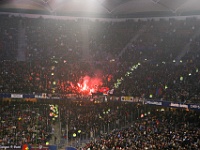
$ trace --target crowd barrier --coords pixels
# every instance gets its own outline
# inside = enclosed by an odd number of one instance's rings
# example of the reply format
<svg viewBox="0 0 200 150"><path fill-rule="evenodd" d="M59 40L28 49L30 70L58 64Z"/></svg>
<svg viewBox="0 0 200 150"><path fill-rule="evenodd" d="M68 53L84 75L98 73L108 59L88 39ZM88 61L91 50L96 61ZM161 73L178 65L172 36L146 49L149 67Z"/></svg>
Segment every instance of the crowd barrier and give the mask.
<svg viewBox="0 0 200 150"><path fill-rule="evenodd" d="M196 110L200 110L200 104L187 104L175 102L166 101L154 100L153 99L147 100L143 100L136 98L135 98L131 96L111 96L113 100L119 100L123 102L143 102L144 104L151 105L167 107L182 108ZM32 99L36 98L34 99L60 99L60 97L48 97L46 93L38 94L22 94L4 93L0 93L0 98L7 99L7 98L14 99L25 99L27 98Z"/></svg>

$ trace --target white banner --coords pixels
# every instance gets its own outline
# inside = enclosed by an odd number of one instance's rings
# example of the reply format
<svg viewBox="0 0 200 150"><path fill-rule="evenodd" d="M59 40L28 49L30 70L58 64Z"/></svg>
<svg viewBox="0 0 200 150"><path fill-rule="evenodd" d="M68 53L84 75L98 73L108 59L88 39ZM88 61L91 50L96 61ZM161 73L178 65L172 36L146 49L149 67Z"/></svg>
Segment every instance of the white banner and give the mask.
<svg viewBox="0 0 200 150"><path fill-rule="evenodd" d="M23 95L21 94L11 94L11 98L23 98Z"/></svg>

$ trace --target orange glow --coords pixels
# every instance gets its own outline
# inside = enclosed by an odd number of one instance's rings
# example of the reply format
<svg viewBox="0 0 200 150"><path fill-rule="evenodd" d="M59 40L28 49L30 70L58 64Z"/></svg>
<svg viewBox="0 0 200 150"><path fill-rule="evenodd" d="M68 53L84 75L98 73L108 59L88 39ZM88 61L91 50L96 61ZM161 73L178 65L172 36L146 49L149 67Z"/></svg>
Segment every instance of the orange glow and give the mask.
<svg viewBox="0 0 200 150"><path fill-rule="evenodd" d="M62 87L65 88L66 88L66 90L70 91L75 94L90 95L92 95L92 93L96 93L99 92L105 94L109 91L109 88L107 87L101 87L103 86L103 82L102 81L101 76L95 77L83 76L85 77L81 77L77 83L73 83L70 81L66 81L67 87L64 86L64 83Z"/></svg>
<svg viewBox="0 0 200 150"><path fill-rule="evenodd" d="M92 95L90 94L97 92L100 86L102 86L102 81L101 79L96 77L94 78L88 77L90 76L86 76L82 78L81 78L77 84L78 88L78 92L82 94Z"/></svg>

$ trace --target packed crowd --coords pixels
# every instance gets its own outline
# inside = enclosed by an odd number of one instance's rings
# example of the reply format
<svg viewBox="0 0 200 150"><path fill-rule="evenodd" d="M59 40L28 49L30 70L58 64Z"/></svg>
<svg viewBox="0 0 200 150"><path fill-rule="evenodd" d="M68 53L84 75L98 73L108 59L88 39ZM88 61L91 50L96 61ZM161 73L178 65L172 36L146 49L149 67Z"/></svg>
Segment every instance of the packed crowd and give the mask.
<svg viewBox="0 0 200 150"><path fill-rule="evenodd" d="M121 83L119 87L115 89L115 95L130 95L139 97L175 101L192 102L199 103L199 39L199 19L192 17L181 19L170 18L168 19L137 19L115 22L110 22L83 20L79 19L75 20L54 19L40 17L38 18L32 18L8 15L0 15L1 19L6 21L1 22L0 31L2 33L0 39L1 62L0 73L1 71L0 82L0 92L5 93L11 92L16 93L56 93L60 94L73 93L78 92L73 87L83 76L95 76L95 72L100 70L104 87L114 88L115 83L120 79ZM86 62L83 58L84 54L82 50L85 45L84 39L88 39L90 59ZM23 52L25 56L25 61L18 61L19 55ZM133 71L131 67L136 64L141 64L138 68ZM177 59L180 54L184 53L183 57L179 60ZM19 50L21 46L25 49L23 51ZM83 34L87 32L89 37ZM126 76L127 71L131 74Z"/></svg>
<svg viewBox="0 0 200 150"><path fill-rule="evenodd" d="M49 105L41 104L35 104L28 102L2 102L1 100L0 117L0 145L2 146L15 145L20 146L24 144L45 144L51 139L52 135L52 121L49 115L50 109L49 110Z"/></svg>
<svg viewBox="0 0 200 150"><path fill-rule="evenodd" d="M65 141L74 141L75 139L86 140L92 139L101 135L109 132L117 128L121 128L127 125L139 117L143 110L144 112L144 107L140 106L135 103L131 105L128 103L123 103L118 101L114 101L103 103L96 103L89 101L81 101L67 100L53 101L49 100L43 101L39 100L34 102L17 99L16 101L1 101L0 116L0 144L1 146L30 144L28 145L36 144L40 144L45 145L48 141L51 144L61 144L62 138L65 142L65 144L70 144ZM56 112L54 109L55 106L58 106ZM74 138L74 132L77 135ZM137 111L136 108L140 108Z"/></svg>
<svg viewBox="0 0 200 150"><path fill-rule="evenodd" d="M8 15L1 15L0 30L0 93L58 93L59 95L76 93L76 89L72 88L84 75L93 76L97 70L101 70L101 74L103 85L113 89L115 84L120 79L121 83L114 91L114 95L130 95L136 97L142 97L148 99L155 99L193 103L199 103L200 99L199 48L200 20L196 18L191 17L179 20L177 19L158 19L129 20L118 22L110 22L83 20L67 20L43 18L30 18ZM200 149L199 112L177 110L160 112L158 113L153 109L150 114L144 115L142 119L140 115L146 113L146 105L138 105L135 103L123 103L118 101L102 103L85 102L81 101L74 102L68 101L62 101L59 105L62 138L67 138L72 141L75 138L85 139L90 138L95 140L88 144L82 149L186 149ZM2 103L0 109L0 145L10 145L15 144L20 145L26 143L34 143L43 144L52 138L52 128L53 122L51 116L49 116L50 109L49 105L34 103ZM90 59L85 62L83 49L85 42L83 39L88 39ZM18 61L19 56L22 52L25 57L24 61ZM181 60L177 59L180 54L184 54ZM87 32L89 37L83 34ZM132 65L138 65L132 69ZM129 125L129 128L121 128ZM100 136L100 140L95 138ZM23 52L20 48L24 48Z"/></svg>
<svg viewBox="0 0 200 150"><path fill-rule="evenodd" d="M141 107L136 104L122 103L123 102L116 101L96 103L89 101L79 101L77 102L73 102L68 105L67 106L64 102L61 106L60 104L61 119L63 131L63 138L65 138L67 133L66 132L67 128L66 125L68 125L68 136L70 140L73 140L73 133L76 133L79 138L86 139L93 138L100 135L104 133L107 133L113 130L113 129L123 127L127 125L135 119L138 118L140 112L136 108ZM80 137L80 133L77 132L81 130L81 137ZM140 108L141 110L145 108Z"/></svg>
<svg viewBox="0 0 200 150"><path fill-rule="evenodd" d="M50 101L26 102L20 100L13 102L1 102L1 115L0 122L1 120L0 129L0 145L5 145L40 144L44 144L50 141L55 141L54 135L56 129L61 137L57 137L59 142L61 138L65 141L79 141L72 146L82 147L83 150L114 149L163 149L193 149L195 150L200 148L200 128L199 130L200 122L199 111L194 111L182 109L174 109L164 108L128 102L112 101L97 103L90 101L77 101L65 100L52 102L54 105L58 105L59 115L55 120L52 119ZM81 143L86 140L90 141L83 147ZM58 129L54 128L56 124L61 125Z"/></svg>
<svg viewBox="0 0 200 150"><path fill-rule="evenodd" d="M151 111L151 115L145 116L145 117L134 122L130 127L118 130L116 130L105 136L103 136L98 139L92 141L86 145L83 149L86 150L127 150L149 150L147 149L156 150L164 150L173 149L184 150L188 149L192 150L196 150L200 148L200 127L199 129L200 122L199 117L199 113L193 112L189 112L181 110L176 110L174 111L152 112Z"/></svg>

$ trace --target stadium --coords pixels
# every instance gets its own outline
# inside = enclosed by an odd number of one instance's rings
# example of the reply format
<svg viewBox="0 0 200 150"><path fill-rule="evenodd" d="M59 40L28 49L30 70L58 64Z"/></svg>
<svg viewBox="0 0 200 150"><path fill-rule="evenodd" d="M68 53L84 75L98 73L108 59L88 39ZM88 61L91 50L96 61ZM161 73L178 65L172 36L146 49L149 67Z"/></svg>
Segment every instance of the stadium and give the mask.
<svg viewBox="0 0 200 150"><path fill-rule="evenodd" d="M200 42L200 2L196 0L63 0L0 0L0 137L0 150L107 150L200 150Z"/></svg>

